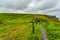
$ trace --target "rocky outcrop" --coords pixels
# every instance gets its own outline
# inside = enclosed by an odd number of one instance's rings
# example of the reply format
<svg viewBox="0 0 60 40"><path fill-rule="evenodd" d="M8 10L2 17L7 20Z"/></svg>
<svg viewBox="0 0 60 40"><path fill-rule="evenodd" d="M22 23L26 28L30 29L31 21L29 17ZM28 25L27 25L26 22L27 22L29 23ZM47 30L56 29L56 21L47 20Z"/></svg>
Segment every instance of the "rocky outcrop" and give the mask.
<svg viewBox="0 0 60 40"><path fill-rule="evenodd" d="M43 15L49 18L52 18L58 20L60 19L56 18L56 16L47 15Z"/></svg>

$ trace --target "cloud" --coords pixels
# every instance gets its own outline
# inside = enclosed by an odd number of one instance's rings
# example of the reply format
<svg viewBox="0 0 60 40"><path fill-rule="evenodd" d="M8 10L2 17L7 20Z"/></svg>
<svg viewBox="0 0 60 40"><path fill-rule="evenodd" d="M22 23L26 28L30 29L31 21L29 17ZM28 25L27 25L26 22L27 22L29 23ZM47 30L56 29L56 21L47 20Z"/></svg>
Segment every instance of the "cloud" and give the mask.
<svg viewBox="0 0 60 40"><path fill-rule="evenodd" d="M0 6L13 9L20 10L21 10L27 7L27 6L30 2L32 0L3 0L1 4L0 5Z"/></svg>
<svg viewBox="0 0 60 40"><path fill-rule="evenodd" d="M27 12L38 12L38 11L42 11L45 12L46 11L46 12L50 12L51 10L54 11L55 8L57 9L58 7L57 6L58 4L60 4L60 1L59 0L0 0L1 4L0 4L0 7L3 7L8 9L14 9L14 10L23 10L23 11L27 11ZM56 7L57 7L57 8ZM57 11L58 11L58 10Z"/></svg>
<svg viewBox="0 0 60 40"><path fill-rule="evenodd" d="M38 3L34 1L29 4L28 7L27 11L34 11L41 10L39 11L43 10L42 11L47 9L54 8L58 2L56 1L58 0L43 0L39 2Z"/></svg>

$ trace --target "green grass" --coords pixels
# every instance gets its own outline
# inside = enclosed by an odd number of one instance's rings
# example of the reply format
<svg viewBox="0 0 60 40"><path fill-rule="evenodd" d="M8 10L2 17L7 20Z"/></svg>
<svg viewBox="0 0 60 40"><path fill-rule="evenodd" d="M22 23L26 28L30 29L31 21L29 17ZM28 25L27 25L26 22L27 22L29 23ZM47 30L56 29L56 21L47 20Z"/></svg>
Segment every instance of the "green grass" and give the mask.
<svg viewBox="0 0 60 40"><path fill-rule="evenodd" d="M46 22L48 23L43 22L42 24L45 29L47 36L49 40L60 40L60 24L57 24L53 22Z"/></svg>
<svg viewBox="0 0 60 40"><path fill-rule="evenodd" d="M0 40L42 40L42 37L40 28L40 24L36 24L36 20L39 20L37 19L41 20L41 24L44 28L48 38L48 40L60 40L60 37L59 39L60 35L60 21L59 21L55 19L49 18L43 15L41 15L33 14L35 15L31 14L12 14L14 13L10 14L4 13L6 14L2 13L4 14L0 14ZM30 22L34 21L35 25L34 23L34 31L35 33L33 35L32 30L32 23Z"/></svg>

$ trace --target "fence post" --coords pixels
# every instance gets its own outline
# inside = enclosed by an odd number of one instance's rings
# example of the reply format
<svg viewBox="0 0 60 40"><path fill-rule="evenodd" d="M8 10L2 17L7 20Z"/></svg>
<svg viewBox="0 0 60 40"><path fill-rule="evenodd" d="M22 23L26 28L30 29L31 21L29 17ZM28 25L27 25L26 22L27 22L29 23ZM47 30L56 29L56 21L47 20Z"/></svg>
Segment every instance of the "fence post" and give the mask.
<svg viewBox="0 0 60 40"><path fill-rule="evenodd" d="M34 35L34 22L32 22L32 31Z"/></svg>

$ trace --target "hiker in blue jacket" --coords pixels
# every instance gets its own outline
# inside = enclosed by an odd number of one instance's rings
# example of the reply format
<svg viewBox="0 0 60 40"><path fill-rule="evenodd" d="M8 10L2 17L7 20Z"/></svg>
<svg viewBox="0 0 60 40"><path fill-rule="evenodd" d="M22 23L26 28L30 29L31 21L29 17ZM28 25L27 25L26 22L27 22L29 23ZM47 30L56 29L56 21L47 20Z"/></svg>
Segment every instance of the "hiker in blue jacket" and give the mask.
<svg viewBox="0 0 60 40"><path fill-rule="evenodd" d="M40 24L40 20L38 19L35 20L36 24Z"/></svg>
<svg viewBox="0 0 60 40"><path fill-rule="evenodd" d="M40 20L37 20L37 23L40 24Z"/></svg>

